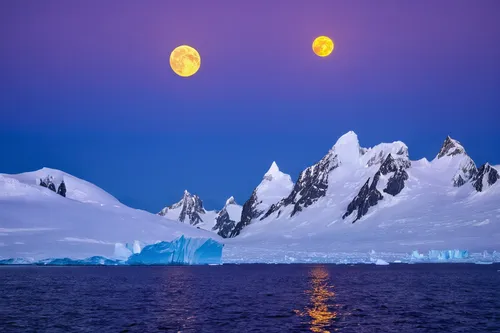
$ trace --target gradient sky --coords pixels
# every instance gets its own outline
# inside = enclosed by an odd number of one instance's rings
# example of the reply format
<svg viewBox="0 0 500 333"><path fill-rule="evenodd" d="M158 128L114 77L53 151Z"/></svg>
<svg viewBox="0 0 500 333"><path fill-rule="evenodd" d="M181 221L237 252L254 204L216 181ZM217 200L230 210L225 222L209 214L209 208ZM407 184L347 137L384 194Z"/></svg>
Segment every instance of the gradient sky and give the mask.
<svg viewBox="0 0 500 333"><path fill-rule="evenodd" d="M403 141L408 145L411 159L434 158L447 134L462 142L476 163L500 163L500 0L347 1L232 0L136 1L129 0L41 1L17 0L0 2L0 172L13 173L33 170L46 166L60 169L97 184L128 205L153 211L179 200L184 189L199 194L209 209L220 208L228 196L234 195L241 204L248 198L273 160L295 179L301 170L319 160L343 133L354 129L365 148L381 142ZM187 79L176 76L169 67L169 53L180 44L192 45L201 53L202 67L196 75ZM329 35L337 46L330 57L320 58L312 54L311 43L318 35Z"/></svg>

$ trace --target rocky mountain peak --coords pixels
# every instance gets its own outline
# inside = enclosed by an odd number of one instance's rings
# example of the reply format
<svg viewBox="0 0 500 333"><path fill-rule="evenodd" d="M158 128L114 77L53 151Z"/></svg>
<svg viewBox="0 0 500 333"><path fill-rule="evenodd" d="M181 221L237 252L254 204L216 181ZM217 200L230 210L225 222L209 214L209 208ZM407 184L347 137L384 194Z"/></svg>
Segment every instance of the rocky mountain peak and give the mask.
<svg viewBox="0 0 500 333"><path fill-rule="evenodd" d="M242 206L238 205L232 195L226 202L226 203L222 210L219 211L215 219L215 224L212 230L220 236L224 238L230 237L238 222L240 222L242 213Z"/></svg>
<svg viewBox="0 0 500 333"><path fill-rule="evenodd" d="M185 189L182 199L178 202L170 206L163 208L157 215L163 216L167 216L170 218L177 220L181 222L188 222L193 225L203 222L200 214L205 214L206 212L203 206L203 202L197 195L193 195Z"/></svg>
<svg viewBox="0 0 500 333"><path fill-rule="evenodd" d="M233 196L232 196L226 200L225 206L231 205L235 205L237 204Z"/></svg>
<svg viewBox="0 0 500 333"><path fill-rule="evenodd" d="M404 143L400 141L396 141L391 143L382 143L375 146L366 150L361 159L362 161L362 165L370 167L371 166L383 163L386 159L389 153L396 159L406 160L409 161L408 147Z"/></svg>
<svg viewBox="0 0 500 333"><path fill-rule="evenodd" d="M460 154L464 154L466 153L464 147L461 145L459 141L453 139L449 136L447 136L437 156L437 158L441 158L445 156L452 156Z"/></svg>
<svg viewBox="0 0 500 333"><path fill-rule="evenodd" d="M485 190L489 187L496 183L500 178L499 172L493 167L488 163L485 163L480 167L475 175L471 179L473 187L479 192L481 192Z"/></svg>

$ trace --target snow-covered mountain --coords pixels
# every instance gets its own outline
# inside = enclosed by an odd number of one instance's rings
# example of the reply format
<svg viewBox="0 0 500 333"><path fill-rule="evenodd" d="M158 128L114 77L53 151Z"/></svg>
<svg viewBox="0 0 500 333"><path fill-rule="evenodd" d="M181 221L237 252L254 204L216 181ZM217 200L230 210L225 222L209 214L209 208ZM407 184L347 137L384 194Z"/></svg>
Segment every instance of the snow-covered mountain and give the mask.
<svg viewBox="0 0 500 333"><path fill-rule="evenodd" d="M240 221L242 207L236 203L232 196L226 202L225 206L219 211L211 211L207 210L203 207L203 203L199 196L191 194L185 189L183 197L180 201L170 206L164 208L157 214L168 219L185 223L195 226L199 228L215 232L223 237L227 237L234 228L236 224Z"/></svg>
<svg viewBox="0 0 500 333"><path fill-rule="evenodd" d="M275 161L271 166L264 176L260 184L253 190L251 197L247 200L243 206L241 216L234 228L228 235L234 237L238 235L244 227L250 224L252 220L257 219L262 216L265 212L270 210L277 203L293 189L293 183L290 176L280 171Z"/></svg>
<svg viewBox="0 0 500 333"><path fill-rule="evenodd" d="M285 248L300 251L368 251L372 249L410 252L414 249L423 250L441 248L445 249L459 247L482 250L500 249L500 189L498 171L487 163L478 169L461 144L448 136L433 161L424 160L410 161L408 148L403 142L383 143L371 148L361 148L355 132L348 132L340 138L325 156L315 164L302 171L295 183L287 182L288 191L281 192L282 199L274 198L275 203L269 205L269 209L259 209L257 213L242 221L231 235L235 239L227 241L230 246L268 248L272 251ZM243 209L250 203L259 202L256 190Z"/></svg>
<svg viewBox="0 0 500 333"><path fill-rule="evenodd" d="M233 197L230 197L226 202L224 208L218 212L215 222L215 226L211 229L219 234L222 238L227 238L234 229L237 223L240 221L242 213L242 206L238 205Z"/></svg>
<svg viewBox="0 0 500 333"><path fill-rule="evenodd" d="M196 195L194 195L185 190L182 199L178 202L170 206L164 208L157 214L168 219L185 223L207 230L212 230L215 225L215 220L218 213L217 211L208 211L204 209L202 200Z"/></svg>
<svg viewBox="0 0 500 333"><path fill-rule="evenodd" d="M113 257L116 243L131 242L137 240L146 243L153 243L157 241L170 241L180 236L191 237L201 237L219 239L218 235L181 223L167 220L151 213L127 207L111 195L95 185L58 170L44 168L40 170L14 175L0 173L0 258L21 258L38 259L63 257L84 258L95 256ZM64 182L66 190L65 196L57 193L57 189ZM47 180L55 186L56 190L49 188Z"/></svg>

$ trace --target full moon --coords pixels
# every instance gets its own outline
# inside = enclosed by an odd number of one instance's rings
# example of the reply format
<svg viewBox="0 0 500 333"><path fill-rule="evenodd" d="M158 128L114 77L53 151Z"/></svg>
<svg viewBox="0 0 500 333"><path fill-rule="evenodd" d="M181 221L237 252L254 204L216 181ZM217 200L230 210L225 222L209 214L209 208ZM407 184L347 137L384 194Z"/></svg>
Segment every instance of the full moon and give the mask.
<svg viewBox="0 0 500 333"><path fill-rule="evenodd" d="M170 65L173 71L177 74L182 77L188 77L193 75L199 70L201 63L201 58L197 50L190 46L186 45L182 45L175 48L172 52L170 56Z"/></svg>
<svg viewBox="0 0 500 333"><path fill-rule="evenodd" d="M312 46L313 52L317 55L321 57L325 57L331 54L334 48L334 44L332 40L328 37L324 36L321 36L316 38L313 42Z"/></svg>

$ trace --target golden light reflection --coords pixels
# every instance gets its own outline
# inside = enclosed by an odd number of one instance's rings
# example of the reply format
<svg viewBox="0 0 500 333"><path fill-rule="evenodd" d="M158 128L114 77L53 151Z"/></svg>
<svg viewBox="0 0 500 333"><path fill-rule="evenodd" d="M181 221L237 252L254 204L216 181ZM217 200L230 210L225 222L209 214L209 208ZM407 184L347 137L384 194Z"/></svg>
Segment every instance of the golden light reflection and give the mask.
<svg viewBox="0 0 500 333"><path fill-rule="evenodd" d="M332 310L335 294L333 290L333 285L329 285L329 272L323 267L314 267L311 271L311 289L305 292L310 295L310 300L311 306L306 308L304 312L297 311L298 314L302 316L310 316L310 331L317 333L330 333L329 328L334 320L337 318L337 312Z"/></svg>

